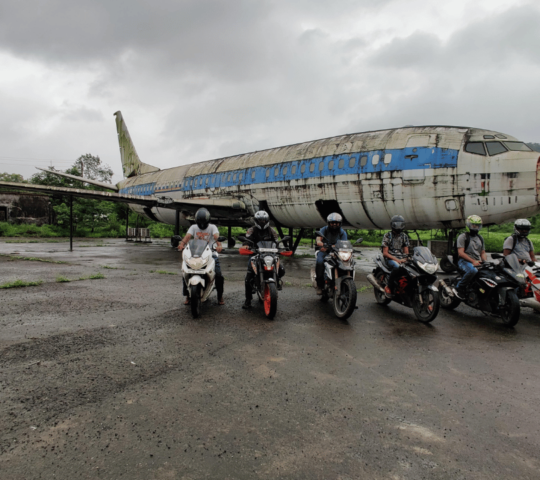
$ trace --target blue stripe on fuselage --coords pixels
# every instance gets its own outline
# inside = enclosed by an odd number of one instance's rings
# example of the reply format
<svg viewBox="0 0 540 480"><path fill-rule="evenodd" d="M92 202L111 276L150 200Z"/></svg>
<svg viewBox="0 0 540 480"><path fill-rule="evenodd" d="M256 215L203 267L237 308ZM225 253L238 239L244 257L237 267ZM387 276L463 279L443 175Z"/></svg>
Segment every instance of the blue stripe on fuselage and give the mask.
<svg viewBox="0 0 540 480"><path fill-rule="evenodd" d="M276 182L296 180L319 177L335 177L345 175L394 171L443 168L453 168L457 166L458 150L435 147L409 147L404 149L389 149L385 150L344 154L287 162L266 166L257 166L220 173L210 173L185 178L181 184L172 186L168 188L156 188L156 184L139 185L120 190L120 193L130 193L144 195L149 195L161 192L203 190L207 188L219 188L232 187L240 185L265 184ZM141 187L150 187L141 189L145 193L135 193ZM379 158L378 163L372 163L377 154ZM391 158L386 157L391 154ZM387 160L385 164L385 155Z"/></svg>

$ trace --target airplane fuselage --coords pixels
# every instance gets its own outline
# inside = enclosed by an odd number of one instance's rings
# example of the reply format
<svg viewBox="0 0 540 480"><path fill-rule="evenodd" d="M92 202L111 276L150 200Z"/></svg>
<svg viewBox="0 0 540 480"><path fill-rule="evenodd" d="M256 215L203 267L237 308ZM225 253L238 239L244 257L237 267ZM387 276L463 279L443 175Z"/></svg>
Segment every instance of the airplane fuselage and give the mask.
<svg viewBox="0 0 540 480"><path fill-rule="evenodd" d="M368 229L387 229L394 214L405 216L408 228L461 228L467 215L479 214L486 224L497 224L538 213L539 155L511 136L491 131L464 127L426 126L394 129L340 136L146 173L125 179L118 184L120 193L169 197L176 200L187 200L201 198L231 198L243 203L248 218L261 208L269 211L274 219L284 226L299 228L318 228L325 224L327 214L336 211L343 213L345 227ZM172 209L153 207L151 213L139 205L132 205L133 210L173 225L176 214ZM242 224L247 218L233 215L227 222ZM184 226L189 224L189 211L180 216Z"/></svg>

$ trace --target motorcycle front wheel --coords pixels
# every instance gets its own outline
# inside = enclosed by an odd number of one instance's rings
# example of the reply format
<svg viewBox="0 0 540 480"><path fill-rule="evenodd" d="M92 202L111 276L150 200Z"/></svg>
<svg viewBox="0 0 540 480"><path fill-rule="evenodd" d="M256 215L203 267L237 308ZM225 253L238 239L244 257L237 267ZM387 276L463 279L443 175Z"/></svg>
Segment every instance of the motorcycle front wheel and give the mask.
<svg viewBox="0 0 540 480"><path fill-rule="evenodd" d="M420 293L415 292L413 300L413 309L416 316L419 321L425 323L429 323L435 319L439 311L440 303L439 294L431 289L427 288L421 293L422 297L420 301Z"/></svg>
<svg viewBox="0 0 540 480"><path fill-rule="evenodd" d="M264 287L264 293L263 297L264 301L264 308L266 317L270 319L274 318L277 312L277 301L278 297L277 288L275 283L266 283Z"/></svg>
<svg viewBox="0 0 540 480"><path fill-rule="evenodd" d="M513 327L518 323L520 314L520 306L518 298L514 291L508 291L506 297L506 301L504 306L500 310L501 317L505 325L509 327Z"/></svg>
<svg viewBox="0 0 540 480"><path fill-rule="evenodd" d="M198 318L200 314L201 304L201 287L198 283L198 285L192 285L190 288L190 302L192 317L194 318Z"/></svg>
<svg viewBox="0 0 540 480"><path fill-rule="evenodd" d="M341 290L339 296L335 292L333 299L333 303L335 315L340 319L345 320L351 316L354 311L356 306L357 296L356 286L352 278L345 278L341 283Z"/></svg>

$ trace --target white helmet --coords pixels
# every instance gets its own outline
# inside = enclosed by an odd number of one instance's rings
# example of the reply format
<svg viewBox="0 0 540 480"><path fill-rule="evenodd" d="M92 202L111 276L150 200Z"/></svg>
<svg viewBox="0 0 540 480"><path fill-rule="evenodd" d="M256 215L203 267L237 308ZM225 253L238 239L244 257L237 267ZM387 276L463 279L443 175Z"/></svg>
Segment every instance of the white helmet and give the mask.
<svg viewBox="0 0 540 480"><path fill-rule="evenodd" d="M262 230L266 229L269 226L270 218L268 213L262 210L260 210L255 213L254 219L255 221L255 227L256 227Z"/></svg>
<svg viewBox="0 0 540 480"><path fill-rule="evenodd" d="M525 219L517 219L514 224L514 232L519 238L523 238L528 236L532 227L532 226L529 220Z"/></svg>
<svg viewBox="0 0 540 480"><path fill-rule="evenodd" d="M332 231L337 231L341 228L342 222L343 221L342 216L338 213L330 213L332 214L328 215L327 220L328 228Z"/></svg>

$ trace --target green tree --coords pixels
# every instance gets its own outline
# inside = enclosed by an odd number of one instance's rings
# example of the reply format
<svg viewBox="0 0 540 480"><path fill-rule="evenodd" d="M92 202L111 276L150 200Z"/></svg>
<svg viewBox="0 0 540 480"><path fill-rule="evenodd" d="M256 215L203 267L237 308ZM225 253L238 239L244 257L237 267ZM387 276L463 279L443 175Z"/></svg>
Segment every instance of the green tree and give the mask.
<svg viewBox="0 0 540 480"><path fill-rule="evenodd" d="M27 183L24 179L22 175L9 173L3 172L5 173L0 173L0 181L6 182L21 183Z"/></svg>

